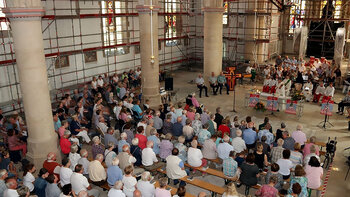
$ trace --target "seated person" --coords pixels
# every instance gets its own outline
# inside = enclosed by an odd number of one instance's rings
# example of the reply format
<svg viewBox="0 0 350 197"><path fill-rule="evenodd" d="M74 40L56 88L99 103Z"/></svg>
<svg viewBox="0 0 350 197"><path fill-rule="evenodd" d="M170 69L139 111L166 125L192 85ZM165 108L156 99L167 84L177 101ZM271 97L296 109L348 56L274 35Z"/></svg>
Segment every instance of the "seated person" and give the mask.
<svg viewBox="0 0 350 197"><path fill-rule="evenodd" d="M235 153L234 151L230 151L229 157L223 160L223 171L224 175L228 177L232 177L239 178L240 172L238 169L238 165L236 161L234 160L235 158Z"/></svg>
<svg viewBox="0 0 350 197"><path fill-rule="evenodd" d="M313 102L318 103L322 95L323 97L325 94L326 89L325 88L323 82L320 82L319 86L317 87L315 92L314 95Z"/></svg>
<svg viewBox="0 0 350 197"><path fill-rule="evenodd" d="M102 164L104 158L103 154L97 154L95 158L96 159L90 162L88 173L89 171L89 177L92 183L97 186L101 186L105 184L106 182L106 171Z"/></svg>
<svg viewBox="0 0 350 197"><path fill-rule="evenodd" d="M278 196L278 191L275 187L276 183L277 185L277 181L278 181L276 176L271 176L268 184L262 185L258 191L256 191L255 196L261 197L270 196Z"/></svg>
<svg viewBox="0 0 350 197"><path fill-rule="evenodd" d="M187 158L188 164L194 167L206 167L207 165L207 160L204 159L201 150L197 148L198 144L197 140L193 140L191 143L191 147L188 150L188 156Z"/></svg>
<svg viewBox="0 0 350 197"><path fill-rule="evenodd" d="M344 107L348 107L346 108L348 109L350 105L350 89L347 93L347 95L342 99L340 103L338 103L338 112L335 112L341 115L343 115L344 109Z"/></svg>
<svg viewBox="0 0 350 197"><path fill-rule="evenodd" d="M327 101L331 100L333 97L334 96L335 88L334 89L333 84L331 81L325 90L325 93L323 99Z"/></svg>
<svg viewBox="0 0 350 197"><path fill-rule="evenodd" d="M167 175L170 179L174 180L174 185L178 185L176 184L179 183L179 179L183 178L189 174L189 173L186 172L183 161L178 157L179 151L176 147L172 151L172 155L169 155L166 159L166 169ZM185 182L181 181L180 183L180 187L181 186L185 185Z"/></svg>

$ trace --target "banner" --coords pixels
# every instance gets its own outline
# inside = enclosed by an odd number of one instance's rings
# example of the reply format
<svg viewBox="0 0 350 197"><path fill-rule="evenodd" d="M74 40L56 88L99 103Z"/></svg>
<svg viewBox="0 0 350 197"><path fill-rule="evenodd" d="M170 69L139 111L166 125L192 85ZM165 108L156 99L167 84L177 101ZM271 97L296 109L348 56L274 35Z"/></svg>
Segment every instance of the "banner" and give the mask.
<svg viewBox="0 0 350 197"><path fill-rule="evenodd" d="M297 101L293 101L289 99L288 99L286 104L286 108L285 113L292 114L296 115L297 103Z"/></svg>
<svg viewBox="0 0 350 197"><path fill-rule="evenodd" d="M322 102L321 109L320 113L324 115L332 116L333 107L334 101L329 101L327 104L327 100L323 100Z"/></svg>
<svg viewBox="0 0 350 197"><path fill-rule="evenodd" d="M278 97L269 96L268 98L267 96L267 105L266 109L272 111L277 111L278 109Z"/></svg>
<svg viewBox="0 0 350 197"><path fill-rule="evenodd" d="M250 94L250 96L248 106L251 107L255 107L255 106L259 101L259 99L260 95L258 94Z"/></svg>

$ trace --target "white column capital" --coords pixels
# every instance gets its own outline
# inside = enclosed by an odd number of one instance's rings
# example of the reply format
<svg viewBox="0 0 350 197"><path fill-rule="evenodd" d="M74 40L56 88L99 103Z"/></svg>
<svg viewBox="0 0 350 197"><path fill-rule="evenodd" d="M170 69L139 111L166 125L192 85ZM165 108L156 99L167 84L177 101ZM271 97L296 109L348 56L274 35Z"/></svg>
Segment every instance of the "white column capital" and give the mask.
<svg viewBox="0 0 350 197"><path fill-rule="evenodd" d="M28 19L33 18L38 19L36 18L40 18L44 15L45 11L42 7L32 8L8 7L7 8L3 8L2 11L6 16L7 17L11 19L28 18Z"/></svg>

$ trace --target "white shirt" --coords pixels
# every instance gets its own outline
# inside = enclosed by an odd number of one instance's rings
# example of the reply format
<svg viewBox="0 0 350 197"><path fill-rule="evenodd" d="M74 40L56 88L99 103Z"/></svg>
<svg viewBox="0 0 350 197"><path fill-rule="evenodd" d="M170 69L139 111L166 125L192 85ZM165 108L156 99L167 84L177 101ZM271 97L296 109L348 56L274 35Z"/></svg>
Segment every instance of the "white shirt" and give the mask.
<svg viewBox="0 0 350 197"><path fill-rule="evenodd" d="M107 166L108 167L112 165L112 160L116 157L117 157L116 153L113 151L109 151L111 150L106 149L104 153L105 158L105 162Z"/></svg>
<svg viewBox="0 0 350 197"><path fill-rule="evenodd" d="M137 184L137 189L141 191L142 197L154 197L155 191L155 186L148 181L145 181L139 180Z"/></svg>
<svg viewBox="0 0 350 197"><path fill-rule="evenodd" d="M237 153L239 153L245 150L246 150L246 146L245 141L241 138L243 137L237 137L233 139L232 142L233 150Z"/></svg>
<svg viewBox="0 0 350 197"><path fill-rule="evenodd" d="M229 157L230 152L233 150L233 145L232 147L229 143L225 142L224 143L220 143L218 146L217 150L218 154L218 157L222 159L223 160Z"/></svg>
<svg viewBox="0 0 350 197"><path fill-rule="evenodd" d="M292 161L291 161L288 159L281 159L283 158L277 160L279 161L275 162L280 166L280 168L278 172L283 175L286 176L290 175L290 169L293 168L293 164Z"/></svg>
<svg viewBox="0 0 350 197"><path fill-rule="evenodd" d="M99 87L103 87L104 83L103 79L97 79L97 84Z"/></svg>
<svg viewBox="0 0 350 197"><path fill-rule="evenodd" d="M325 93L325 87L324 86L320 87L322 86L318 86L316 89L315 94L319 94L324 95Z"/></svg>
<svg viewBox="0 0 350 197"><path fill-rule="evenodd" d="M97 89L97 81L91 81L91 85L93 89Z"/></svg>
<svg viewBox="0 0 350 197"><path fill-rule="evenodd" d="M117 106L115 107L114 107L113 111L116 116L116 119L119 120L119 115L122 108L121 106Z"/></svg>
<svg viewBox="0 0 350 197"><path fill-rule="evenodd" d="M87 189L89 186L90 185L86 177L79 173L74 172L71 176L71 177L70 181L72 186L72 190L77 194L81 191L87 191Z"/></svg>
<svg viewBox="0 0 350 197"><path fill-rule="evenodd" d="M116 188L111 188L108 193L108 197L126 197L126 195L120 190L114 189Z"/></svg>
<svg viewBox="0 0 350 197"><path fill-rule="evenodd" d="M201 150L200 150L197 148L190 147L188 150L188 164L194 167L200 167L202 164L202 160L203 156Z"/></svg>
<svg viewBox="0 0 350 197"><path fill-rule="evenodd" d="M137 127L141 126L145 129L143 130L146 131L147 124L140 122L137 124ZM145 135L144 133L143 135Z"/></svg>
<svg viewBox="0 0 350 197"><path fill-rule="evenodd" d="M88 174L88 172L90 161L86 158L80 158L78 162L78 164L81 164L83 166L84 170L83 174Z"/></svg>
<svg viewBox="0 0 350 197"><path fill-rule="evenodd" d="M199 85L204 85L204 81L203 77L199 78L198 76L195 81L196 84Z"/></svg>
<svg viewBox="0 0 350 197"><path fill-rule="evenodd" d="M59 175L60 175L60 183L62 188L65 185L70 183L70 178L73 173L73 172L70 168L62 167L61 167Z"/></svg>
<svg viewBox="0 0 350 197"><path fill-rule="evenodd" d="M35 181L35 178L32 173L28 172L27 172L25 176L23 178L23 184L29 188L30 192L32 192L34 190L34 186L33 182Z"/></svg>
<svg viewBox="0 0 350 197"><path fill-rule="evenodd" d="M100 130L105 134L107 133L108 125L107 127L106 123L102 122L99 122L98 125L97 125Z"/></svg>
<svg viewBox="0 0 350 197"><path fill-rule="evenodd" d="M123 186L123 192L127 195L125 196L132 197L133 195L134 190L135 192L135 186L137 183L136 178L132 176L125 176L124 174L122 181L124 185Z"/></svg>
<svg viewBox="0 0 350 197"><path fill-rule="evenodd" d="M325 96L329 96L333 97L334 95L335 88L333 87L328 86L325 90Z"/></svg>
<svg viewBox="0 0 350 197"><path fill-rule="evenodd" d="M311 157L314 156L318 159L319 163L320 161L320 157L314 153L309 153L311 154L306 155L304 159L304 166L308 165L309 162Z"/></svg>
<svg viewBox="0 0 350 197"><path fill-rule="evenodd" d="M158 162L158 158L157 160L156 155L154 152L152 148L144 148L142 151L142 165L146 166L150 166L153 165L154 162Z"/></svg>
<svg viewBox="0 0 350 197"><path fill-rule="evenodd" d="M19 197L18 192L17 194L17 190L11 189L7 189L5 190L3 195L5 196L3 197Z"/></svg>
<svg viewBox="0 0 350 197"><path fill-rule="evenodd" d="M76 165L77 165L80 158L81 158L80 154L76 153L69 153L69 159L71 163L71 164L70 168L73 172Z"/></svg>

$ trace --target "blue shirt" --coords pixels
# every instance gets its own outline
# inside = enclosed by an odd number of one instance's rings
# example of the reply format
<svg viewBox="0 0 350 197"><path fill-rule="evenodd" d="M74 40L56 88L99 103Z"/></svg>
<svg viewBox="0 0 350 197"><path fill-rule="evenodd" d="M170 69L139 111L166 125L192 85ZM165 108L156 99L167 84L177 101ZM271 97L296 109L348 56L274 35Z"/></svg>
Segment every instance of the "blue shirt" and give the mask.
<svg viewBox="0 0 350 197"><path fill-rule="evenodd" d="M182 135L183 131L183 127L181 123L176 122L173 126L173 128L172 132L173 136L177 136L177 137Z"/></svg>
<svg viewBox="0 0 350 197"><path fill-rule="evenodd" d="M122 180L123 176L122 170L117 166L113 166L113 165L109 167L108 166L107 173L107 181L109 185L114 186L115 182L121 180Z"/></svg>
<svg viewBox="0 0 350 197"><path fill-rule="evenodd" d="M138 113L134 115L136 116L136 117L140 119L142 118L142 114L141 116L142 111L140 107L138 107L140 106L135 104L132 109L134 111Z"/></svg>
<svg viewBox="0 0 350 197"><path fill-rule="evenodd" d="M120 140L118 144L118 151L119 153L122 152L122 148L126 143L130 148L130 144L128 143L124 140Z"/></svg>
<svg viewBox="0 0 350 197"><path fill-rule="evenodd" d="M158 137L154 135L152 135L148 137L147 140L149 141L153 141L154 147L153 145L153 150L156 155L158 155L160 151L159 148L160 141Z"/></svg>
<svg viewBox="0 0 350 197"><path fill-rule="evenodd" d="M235 177L237 170L238 165L236 161L231 157L229 157L223 160L223 172L225 176L231 177Z"/></svg>
<svg viewBox="0 0 350 197"><path fill-rule="evenodd" d="M61 122L59 118L57 122L54 122L54 128L57 132L58 130L61 126Z"/></svg>
<svg viewBox="0 0 350 197"><path fill-rule="evenodd" d="M114 145L118 145L118 140L112 135L108 133L106 134L105 134L104 138L104 142L105 146L108 146L109 142L113 142Z"/></svg>
<svg viewBox="0 0 350 197"><path fill-rule="evenodd" d="M177 117L175 113L173 112L171 112L167 113L172 115L171 121L173 124L177 122Z"/></svg>
<svg viewBox="0 0 350 197"><path fill-rule="evenodd" d="M198 143L202 145L203 145L203 144L205 140L210 138L211 137L211 133L206 129L201 129L198 135Z"/></svg>
<svg viewBox="0 0 350 197"><path fill-rule="evenodd" d="M243 139L245 142L245 143L249 145L254 144L257 139L257 133L250 128L249 128L245 130L244 129L243 135Z"/></svg>
<svg viewBox="0 0 350 197"><path fill-rule="evenodd" d="M266 143L270 145L273 143L274 139L274 135L268 130L264 129L265 130L260 130L258 133L258 137L261 142L261 140L262 136L266 136L267 138Z"/></svg>
<svg viewBox="0 0 350 197"><path fill-rule="evenodd" d="M38 197L46 197L45 192L46 187L48 183L48 182L41 177L40 177L36 179L34 183L35 193Z"/></svg>

